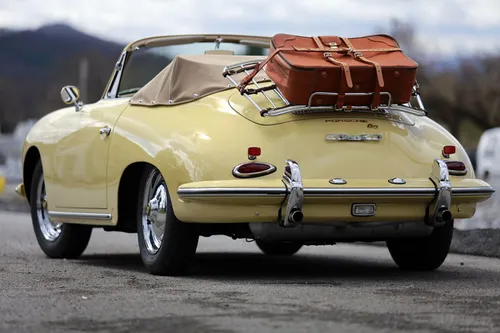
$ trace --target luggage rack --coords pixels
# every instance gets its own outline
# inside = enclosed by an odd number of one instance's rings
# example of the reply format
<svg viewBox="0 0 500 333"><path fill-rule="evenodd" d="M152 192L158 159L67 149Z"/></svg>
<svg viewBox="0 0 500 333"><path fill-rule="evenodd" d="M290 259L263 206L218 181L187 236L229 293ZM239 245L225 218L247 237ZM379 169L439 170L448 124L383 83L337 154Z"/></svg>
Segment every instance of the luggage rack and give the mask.
<svg viewBox="0 0 500 333"><path fill-rule="evenodd" d="M419 86L417 84L413 86L412 95L416 99L418 106L412 106L410 102L403 105L390 103L392 99L390 92L382 92L379 94L388 96L388 103L381 105L375 109L369 106L344 106L340 108L333 106L312 106L313 97L320 95L325 96L337 96L339 93L325 92L315 92L309 96L308 105L293 105L287 100L276 85L268 78L259 83L254 77L251 82L257 88L246 88L242 94L260 112L261 116L278 116L289 113L296 114L304 114L324 112L340 111L349 112L353 111L386 114L392 111L398 111L408 113L419 116L426 116L427 112L420 97ZM247 61L233 64L224 68L222 75L230 81L233 86L237 87L239 83L231 76L238 74L244 73L248 76L262 61ZM267 105L258 102L250 95L257 95L261 94L267 102ZM368 96L373 95L373 93L346 93L345 96ZM285 106L277 106L273 99L278 98ZM261 82L271 82L271 84L263 86Z"/></svg>

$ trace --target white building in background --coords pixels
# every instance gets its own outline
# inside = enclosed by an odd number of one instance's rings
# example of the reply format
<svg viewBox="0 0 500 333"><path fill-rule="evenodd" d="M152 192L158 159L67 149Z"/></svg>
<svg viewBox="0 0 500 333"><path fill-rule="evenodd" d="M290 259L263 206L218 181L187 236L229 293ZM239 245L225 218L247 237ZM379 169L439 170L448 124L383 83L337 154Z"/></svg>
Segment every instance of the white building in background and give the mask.
<svg viewBox="0 0 500 333"><path fill-rule="evenodd" d="M22 171L21 158L23 143L29 131L37 120L31 119L22 122L18 124L14 132L10 135L0 135L0 174L4 175L8 183L14 183L22 181Z"/></svg>

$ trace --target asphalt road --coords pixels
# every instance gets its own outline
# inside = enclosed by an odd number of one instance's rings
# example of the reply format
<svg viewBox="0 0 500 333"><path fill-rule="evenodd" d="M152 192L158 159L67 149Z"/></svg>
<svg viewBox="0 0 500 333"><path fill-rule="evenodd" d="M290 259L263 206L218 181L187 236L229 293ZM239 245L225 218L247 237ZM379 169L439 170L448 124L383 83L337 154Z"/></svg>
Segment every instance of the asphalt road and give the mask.
<svg viewBox="0 0 500 333"><path fill-rule="evenodd" d="M136 236L116 233L94 232L91 243L80 260L54 260L44 257L35 240L28 215L21 213L0 213L0 332L210 332L443 332L500 332L500 260L496 259L455 255L450 255L441 270L428 273L404 272L395 267L385 247L350 245L305 248L294 257L277 259L266 257L259 252L254 244L218 237L201 239L192 276L179 278L152 276L146 273L138 255Z"/></svg>

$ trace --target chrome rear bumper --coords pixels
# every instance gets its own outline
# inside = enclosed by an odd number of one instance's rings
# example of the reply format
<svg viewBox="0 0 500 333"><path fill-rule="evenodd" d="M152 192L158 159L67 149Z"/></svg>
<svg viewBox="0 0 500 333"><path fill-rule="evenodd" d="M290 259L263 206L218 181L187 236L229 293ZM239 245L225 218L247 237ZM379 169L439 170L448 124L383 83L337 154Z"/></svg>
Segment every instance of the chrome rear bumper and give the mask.
<svg viewBox="0 0 500 333"><path fill-rule="evenodd" d="M355 178L344 180L339 178L329 179L303 179L299 164L292 160L286 160L285 168L280 178L268 177L257 180L248 179L209 181L182 184L177 190L177 195L185 210L178 209L178 213L185 222L211 222L215 223L236 222L277 222L278 226L289 228L294 226L314 223L347 222L396 222L421 221L425 225L433 227L442 225L452 218L469 218L474 215L476 204L487 200L496 191L483 180L460 177L450 178L446 164L440 160L435 160L426 178L392 179ZM212 214L200 217L197 211L208 209ZM216 209L210 211L214 207L224 207L229 211L225 215ZM369 206L373 208L371 214Z"/></svg>
<svg viewBox="0 0 500 333"><path fill-rule="evenodd" d="M453 218L452 214L450 210L452 194L459 194L469 195L489 193L495 192L492 187L479 189L469 188L462 188L454 192L450 183L448 167L444 161L436 159L433 164L432 170L429 179L434 185L434 189L430 188L404 188L398 189L390 188L368 189L355 188L334 190L330 189L328 194L348 195L349 194L371 195L375 196L380 195L398 194L413 195L428 195L430 191L435 195L434 199L429 204L426 209L425 222L428 226L437 227L443 226ZM300 168L297 162L290 160L286 160L285 169L283 176L283 180L286 186L286 195L288 195L288 202L286 208L284 221L280 221L283 227L293 227L300 223L303 219L302 206L304 198L304 190ZM306 190L306 194L314 194L314 188L309 191Z"/></svg>

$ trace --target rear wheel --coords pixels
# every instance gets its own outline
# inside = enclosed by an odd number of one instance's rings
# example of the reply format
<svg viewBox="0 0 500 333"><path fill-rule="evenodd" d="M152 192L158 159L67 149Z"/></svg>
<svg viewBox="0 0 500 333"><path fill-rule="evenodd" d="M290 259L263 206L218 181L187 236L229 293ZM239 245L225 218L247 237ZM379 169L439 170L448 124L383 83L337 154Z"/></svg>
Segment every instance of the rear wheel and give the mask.
<svg viewBox="0 0 500 333"><path fill-rule="evenodd" d="M289 256L293 255L298 252L302 248L302 244L298 243L278 242L267 242L260 240L256 240L256 243L259 248L264 254L274 256Z"/></svg>
<svg viewBox="0 0 500 333"><path fill-rule="evenodd" d="M436 227L429 236L424 238L391 240L386 242L390 253L393 259L398 266L403 269L414 270L434 270L441 266L448 254L452 239L454 222L451 220L442 227Z"/></svg>
<svg viewBox="0 0 500 333"><path fill-rule="evenodd" d="M196 251L199 236L193 225L181 222L175 217L165 180L159 171L153 167L149 167L144 173L141 182L139 197L138 222L137 228L138 232L138 241L143 264L150 273L156 275L183 275L187 273L192 258Z"/></svg>
<svg viewBox="0 0 500 333"><path fill-rule="evenodd" d="M41 162L38 162L34 171L31 185L30 198L32 222L37 241L42 250L48 257L55 258L77 258L83 253L87 246L91 237L92 227L84 225L60 223L52 222L48 214L47 201L43 172Z"/></svg>

